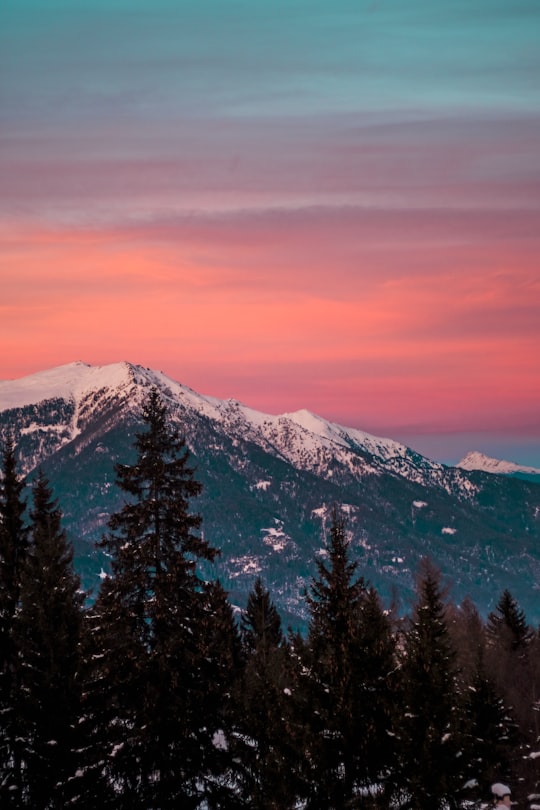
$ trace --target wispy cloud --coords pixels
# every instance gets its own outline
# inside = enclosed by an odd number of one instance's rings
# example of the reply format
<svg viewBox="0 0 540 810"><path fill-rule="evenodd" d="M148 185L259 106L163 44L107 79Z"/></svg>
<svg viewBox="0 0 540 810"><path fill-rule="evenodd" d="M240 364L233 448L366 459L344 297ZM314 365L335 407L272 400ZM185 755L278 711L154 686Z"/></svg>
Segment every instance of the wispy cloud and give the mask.
<svg viewBox="0 0 540 810"><path fill-rule="evenodd" d="M151 4L122 0L90 0L83 8L63 0L6 0L0 11L0 240L2 377L77 358L99 363L125 358L155 366L207 393L236 397L273 412L306 406L341 421L390 433L393 429L428 434L491 428L538 436L540 313L538 274L540 196L538 3L528 0L511 5L500 0L383 2L222 3L217 0L157 0Z"/></svg>

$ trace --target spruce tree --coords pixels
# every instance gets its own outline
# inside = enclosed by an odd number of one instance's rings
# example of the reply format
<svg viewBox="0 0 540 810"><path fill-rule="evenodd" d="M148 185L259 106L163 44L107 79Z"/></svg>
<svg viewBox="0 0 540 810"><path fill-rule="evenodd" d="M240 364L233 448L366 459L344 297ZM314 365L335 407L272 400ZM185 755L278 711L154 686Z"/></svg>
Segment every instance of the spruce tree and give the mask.
<svg viewBox="0 0 540 810"><path fill-rule="evenodd" d="M527 622L525 614L509 590L504 590L494 610L488 615L486 632L487 638L486 661L498 692L503 696L506 704L510 707L520 730L519 746L515 745L515 754L512 764L516 775L532 769L523 767L529 752L537 750L538 738L538 695L540 687L538 676L537 663L531 654L534 649L534 634Z"/></svg>
<svg viewBox="0 0 540 810"><path fill-rule="evenodd" d="M297 760L294 731L291 726L291 689L292 685L287 646L281 627L281 619L268 591L258 577L249 595L241 621L241 628L245 659L245 669L242 683L240 724L241 738L245 743L238 751L243 763L241 790L244 806L259 810L284 810L294 807L298 789Z"/></svg>
<svg viewBox="0 0 540 810"><path fill-rule="evenodd" d="M28 540L28 529L24 520L26 505L23 495L25 485L23 479L17 475L14 441L9 437L5 442L2 452L2 466L0 472L0 807L17 806L21 801L21 778L22 768L18 721L15 711L15 702L20 690L17 641L15 631L15 618L19 606L22 570L26 555Z"/></svg>
<svg viewBox="0 0 540 810"><path fill-rule="evenodd" d="M466 773L464 796L471 801L481 800L490 784L499 781L515 783L511 768L512 754L518 744L517 727L510 708L496 685L496 678L486 663L486 626L471 598L465 598L459 607L449 605L447 610L453 642L458 655L458 677L464 701L464 744L461 757L466 767Z"/></svg>
<svg viewBox="0 0 540 810"><path fill-rule="evenodd" d="M24 741L24 804L33 808L66 808L72 796L70 783L78 765L78 725L80 705L80 650L82 619L82 595L79 578L73 571L73 550L61 525L61 514L44 474L40 472L33 485L33 509L30 514L31 539L21 576L20 609L15 623L19 650L20 683L21 689L17 701L21 735Z"/></svg>
<svg viewBox="0 0 540 810"><path fill-rule="evenodd" d="M349 547L343 518L334 510L328 549L328 563L317 560L318 577L313 580L306 598L310 613L308 640L309 657L306 662L309 675L306 682L311 710L309 721L305 778L308 789L307 808L343 807L352 800L361 781L362 767L358 742L363 732L358 721L358 709L362 687L356 673L360 654L358 630L361 605L366 593L363 578L356 576L357 563L349 560Z"/></svg>
<svg viewBox="0 0 540 810"><path fill-rule="evenodd" d="M460 750L463 734L456 666L456 652L451 641L439 571L429 561L423 560L417 586L417 597L410 625L405 635L402 670L403 698L400 734L401 742L399 780L401 797L406 799L405 807L415 810L432 810L445 804L450 808L457 807L459 791L463 787L465 763L461 764Z"/></svg>
<svg viewBox="0 0 540 810"><path fill-rule="evenodd" d="M270 592L263 586L261 578L258 576L248 597L245 610L241 617L242 639L244 646L249 654L259 650L265 656L281 646L284 640L281 624L281 619L277 609L271 598Z"/></svg>
<svg viewBox="0 0 540 810"><path fill-rule="evenodd" d="M112 762L121 749L113 746L129 731L127 727L118 734L119 705L115 695L122 689L121 664L125 671L124 682L132 675L130 657L123 654L121 628L114 629L113 615L117 615L115 608L102 593L97 602L85 611L83 625L84 629L81 650L81 717L79 725L80 747L79 765L73 780L73 795L78 798L74 806L79 810L93 810L97 807L105 809L122 807L111 782ZM114 665L115 682L114 691L111 686L112 671L111 650L117 650L118 658Z"/></svg>
<svg viewBox="0 0 540 810"><path fill-rule="evenodd" d="M480 659L471 682L467 689L465 706L466 732L464 742L463 755L468 774L466 782L474 788L468 793L468 797L480 800L486 791L486 787L498 780L513 783L512 760L519 741L517 726L512 717L512 713L497 690L492 678L486 673L483 661Z"/></svg>
<svg viewBox="0 0 540 810"><path fill-rule="evenodd" d="M368 587L361 604L358 632L358 649L356 657L355 672L357 689L355 713L357 718L359 771L358 775L359 785L363 788L362 795L371 794L377 797L374 807L379 806L376 801L384 803L392 791L392 776L395 772L398 754L396 733L398 726L395 709L402 696L397 670L396 653L396 640L391 617L383 608L379 595L374 587ZM369 806L365 800L362 806Z"/></svg>
<svg viewBox="0 0 540 810"><path fill-rule="evenodd" d="M238 791L239 769L234 742L238 737L240 727L238 701L242 670L242 653L239 628L225 590L219 582L207 582L204 586L204 616L200 627L201 657L200 676L193 697L196 704L203 706L208 728L214 729L210 745L202 746L205 802L209 810L220 808L227 810L242 806Z"/></svg>
<svg viewBox="0 0 540 810"><path fill-rule="evenodd" d="M528 649L534 635L527 623L525 614L509 590L505 588L494 610L488 615L487 626L487 633L490 646L502 654L508 653L515 654L514 659L521 658L526 658Z"/></svg>
<svg viewBox="0 0 540 810"><path fill-rule="evenodd" d="M189 501L202 490L189 463L189 449L169 420L166 407L156 389L150 392L142 407L143 430L135 435L136 462L131 465L117 465L117 484L126 495L124 507L110 518L108 531L101 544L111 554L112 576L104 581L95 610L104 621L96 635L105 643L104 659L99 662L102 684L108 683L107 704L113 707L108 724L98 732L108 752L108 776L125 805L137 807L197 807L205 790L204 757L216 734L215 718L208 714L201 698L201 673L205 670L204 651L201 634L205 625L206 595L195 566L201 560L213 560L217 552L197 533L202 520L189 512Z"/></svg>

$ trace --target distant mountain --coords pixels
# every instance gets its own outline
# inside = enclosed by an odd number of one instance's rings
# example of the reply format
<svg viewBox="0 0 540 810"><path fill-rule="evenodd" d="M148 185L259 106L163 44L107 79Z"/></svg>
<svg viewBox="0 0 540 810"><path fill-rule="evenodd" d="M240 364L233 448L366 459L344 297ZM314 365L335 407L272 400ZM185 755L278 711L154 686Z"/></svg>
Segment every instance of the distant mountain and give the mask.
<svg viewBox="0 0 540 810"><path fill-rule="evenodd" d="M469 470L478 470L490 473L502 475L510 475L533 481L540 483L540 469L527 466L519 465L513 462L493 458L485 455L478 451L470 451L456 466L462 469Z"/></svg>
<svg viewBox="0 0 540 810"><path fill-rule="evenodd" d="M438 464L395 441L334 424L305 410L276 416L259 413L233 400L224 401L202 395L156 371L125 362L97 368L78 362L12 381L0 381L0 435L14 434L22 471L30 476L42 465L64 512L64 523L76 548L76 563L86 588L96 588L108 560L93 547L106 525L108 516L123 503L115 483L114 463L134 460L133 436L140 427L140 404L150 388L157 387L188 443L203 493L191 506L202 515L204 535L222 554L206 574L219 577L235 602L243 603L256 575L261 574L287 622L302 624L304 605L301 595L315 572L315 559L325 557L328 517L334 503L346 511L352 550L362 573L387 600L397 596L408 609L419 559L429 554L453 583L452 594L457 601L469 594L483 613L491 608L504 588L509 588L525 610L529 621L540 622L540 487L532 481Z"/></svg>

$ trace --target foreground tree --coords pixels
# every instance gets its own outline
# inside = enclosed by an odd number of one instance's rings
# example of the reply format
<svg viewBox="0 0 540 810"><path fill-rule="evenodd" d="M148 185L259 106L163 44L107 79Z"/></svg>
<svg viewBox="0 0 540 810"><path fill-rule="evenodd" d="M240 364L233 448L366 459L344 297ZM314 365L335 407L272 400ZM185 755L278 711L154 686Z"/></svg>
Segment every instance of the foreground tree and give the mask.
<svg viewBox="0 0 540 810"><path fill-rule="evenodd" d="M205 802L209 808L224 808L231 810L242 806L237 789L240 769L234 745L239 733L238 693L240 688L242 671L242 654L239 628L225 591L219 582L207 582L204 586L204 618L199 630L201 647L200 652L201 663L200 676L193 695L194 704L204 707L204 715L209 728L214 729L210 745L202 745L201 750L203 761Z"/></svg>
<svg viewBox="0 0 540 810"><path fill-rule="evenodd" d="M33 509L31 513L31 540L21 577L20 608L16 621L17 642L19 651L20 692L15 702L19 721L19 735L23 742L24 806L35 808L65 808L71 797L70 781L78 765L78 724L80 704L80 648L82 624L82 595L79 577L73 572L73 550L61 525L61 514L44 475L40 472L33 486Z"/></svg>
<svg viewBox="0 0 540 810"><path fill-rule="evenodd" d="M357 563L349 560L349 546L343 518L334 510L328 549L328 563L317 561L318 576L312 583L307 599L310 612L306 668L309 674L305 682L311 710L307 743L306 783L311 786L308 790L308 808L319 808L352 806L360 791L367 788L371 779L370 766L365 756L369 743L367 735L375 730L368 727L366 700L374 700L366 688L367 672L363 658L369 643L363 632L363 614L367 593L363 579L356 575ZM370 610L376 606L370 602Z"/></svg>
<svg viewBox="0 0 540 810"><path fill-rule="evenodd" d="M258 810L285 810L294 806L298 788L297 764L298 757L291 725L291 683L288 648L283 635L280 617L268 591L258 577L249 595L245 611L242 616L241 626L245 665L240 702L240 732L244 745L238 746L242 764L241 794L245 806Z"/></svg>
<svg viewBox="0 0 540 810"><path fill-rule="evenodd" d="M133 465L117 465L117 484L127 497L124 507L110 519L108 532L101 544L112 556L112 576L104 581L94 613L102 619L95 627L95 638L105 647L98 665L96 682L107 687L106 702L111 709L103 714L106 728L100 730L110 756L107 776L118 792L119 806L148 807L197 807L207 790L206 760L219 728L219 720L201 698L201 685L208 670L203 639L209 597L195 569L200 560L213 560L217 552L196 533L202 520L189 512L189 501L202 490L189 463L188 447L168 420L167 410L156 390L151 391L141 410L145 429L136 435L135 447L138 457Z"/></svg>
<svg viewBox="0 0 540 810"><path fill-rule="evenodd" d="M23 521L26 503L23 497L24 481L17 473L14 441L8 437L2 451L2 466L0 472L0 719L0 807L15 806L21 799L21 756L17 717L15 713L15 700L20 691L18 676L18 653L14 622L20 599L22 569L26 556L28 541L28 529Z"/></svg>
<svg viewBox="0 0 540 810"><path fill-rule="evenodd" d="M413 810L428 810L445 805L451 808L459 807L459 791L464 783L464 773L459 754L462 732L456 668L456 652L451 641L439 571L428 561L424 559L420 571L417 589L417 598L410 625L405 636L402 669L403 699L400 735L402 742L399 772L400 793L405 802L404 806Z"/></svg>
<svg viewBox="0 0 540 810"><path fill-rule="evenodd" d="M361 606L359 632L359 655L356 673L361 688L358 695L357 710L359 734L358 745L361 765L360 782L363 796L371 794L376 798L372 806L377 807L385 804L392 791L392 775L396 770L398 751L397 731L400 719L396 716L396 708L402 696L396 658L396 640L391 617L383 608L378 592L371 587L367 590ZM367 807L369 803L365 802L358 805Z"/></svg>
<svg viewBox="0 0 540 810"><path fill-rule="evenodd" d="M447 617L454 647L457 651L458 681L464 704L464 732L461 758L465 764L467 774L465 796L471 801L481 801L486 791L486 787L498 781L516 784L511 768L511 755L517 744L516 727L511 708L506 704L502 694L497 687L495 674L486 663L486 625L470 598L465 598L459 607L452 605L447 606Z"/></svg>
<svg viewBox="0 0 540 810"><path fill-rule="evenodd" d="M538 751L538 744L540 740L540 723L539 714L540 674L534 633L527 623L525 613L509 590L504 590L494 610L488 616L486 632L487 638L486 661L498 692L505 697L505 701L510 708L519 728L519 745L514 746L513 769L523 785L527 784L531 792L536 792L540 785L540 767L534 753ZM533 758L528 758L532 752Z"/></svg>

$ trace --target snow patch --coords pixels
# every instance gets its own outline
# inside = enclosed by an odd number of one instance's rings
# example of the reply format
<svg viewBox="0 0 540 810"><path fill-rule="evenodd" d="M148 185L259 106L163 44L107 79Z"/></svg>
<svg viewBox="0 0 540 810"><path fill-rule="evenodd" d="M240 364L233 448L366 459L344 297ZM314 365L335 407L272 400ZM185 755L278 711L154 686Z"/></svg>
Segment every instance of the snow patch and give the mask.
<svg viewBox="0 0 540 810"><path fill-rule="evenodd" d="M254 486L254 488L258 490L267 491L268 489L271 485L271 481L266 480L262 480L257 482Z"/></svg>
<svg viewBox="0 0 540 810"><path fill-rule="evenodd" d="M229 746L226 738L225 733L222 729L219 729L213 733L212 744L217 750L228 751Z"/></svg>
<svg viewBox="0 0 540 810"><path fill-rule="evenodd" d="M276 527L262 528L260 532L264 533L263 542L277 552L282 552L291 538L283 531L283 525L281 521L276 520Z"/></svg>
<svg viewBox="0 0 540 810"><path fill-rule="evenodd" d="M261 573L262 567L258 559L247 555L240 557L231 559L229 562L240 570L232 571L229 574L232 579L242 575L251 575Z"/></svg>

